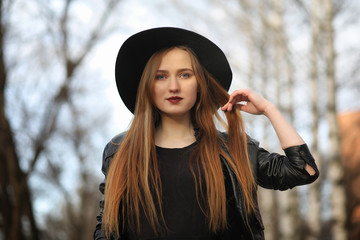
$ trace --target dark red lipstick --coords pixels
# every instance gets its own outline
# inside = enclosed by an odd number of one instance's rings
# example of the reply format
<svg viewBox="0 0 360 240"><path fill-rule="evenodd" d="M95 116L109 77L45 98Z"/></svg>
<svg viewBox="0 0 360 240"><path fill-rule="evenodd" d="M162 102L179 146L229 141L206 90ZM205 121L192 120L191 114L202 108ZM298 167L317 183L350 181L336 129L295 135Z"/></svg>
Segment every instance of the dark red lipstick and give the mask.
<svg viewBox="0 0 360 240"><path fill-rule="evenodd" d="M168 101L174 104L179 102L184 98L182 98L178 96L173 96L169 98L167 98Z"/></svg>

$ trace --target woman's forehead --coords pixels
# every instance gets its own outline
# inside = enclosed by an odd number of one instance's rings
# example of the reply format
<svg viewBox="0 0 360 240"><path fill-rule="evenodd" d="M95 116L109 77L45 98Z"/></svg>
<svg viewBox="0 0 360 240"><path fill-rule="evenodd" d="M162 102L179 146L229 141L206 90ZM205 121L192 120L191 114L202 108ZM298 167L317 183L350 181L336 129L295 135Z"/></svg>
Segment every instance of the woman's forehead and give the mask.
<svg viewBox="0 0 360 240"><path fill-rule="evenodd" d="M162 56L159 68L159 70L178 69L186 69L184 68L192 69L192 60L189 53L186 51L182 49L178 48L174 48L166 53Z"/></svg>

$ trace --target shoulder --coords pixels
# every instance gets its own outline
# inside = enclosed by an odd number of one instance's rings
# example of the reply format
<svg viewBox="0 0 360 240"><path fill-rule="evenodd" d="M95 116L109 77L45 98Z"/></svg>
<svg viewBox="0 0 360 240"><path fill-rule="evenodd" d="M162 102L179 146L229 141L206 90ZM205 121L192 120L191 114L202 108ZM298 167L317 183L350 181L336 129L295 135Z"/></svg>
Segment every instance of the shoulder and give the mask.
<svg viewBox="0 0 360 240"><path fill-rule="evenodd" d="M125 132L123 132L115 136L109 141L105 147L104 152L104 156L105 158L110 156L114 155L123 141L127 133L127 131Z"/></svg>
<svg viewBox="0 0 360 240"><path fill-rule="evenodd" d="M127 133L128 132L123 132L113 137L106 145L103 152L102 166L102 170L105 174L106 173L108 169L112 159L125 137Z"/></svg>
<svg viewBox="0 0 360 240"><path fill-rule="evenodd" d="M121 144L125 137L127 133L127 131L125 131L123 132L119 134L118 134L111 139L110 143L113 145L117 146Z"/></svg>

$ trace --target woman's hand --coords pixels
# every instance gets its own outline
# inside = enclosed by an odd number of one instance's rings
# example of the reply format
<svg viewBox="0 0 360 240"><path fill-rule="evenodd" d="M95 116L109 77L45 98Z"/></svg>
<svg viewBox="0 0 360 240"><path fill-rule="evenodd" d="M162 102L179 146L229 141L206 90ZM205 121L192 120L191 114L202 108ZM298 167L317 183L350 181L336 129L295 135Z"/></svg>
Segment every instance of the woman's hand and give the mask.
<svg viewBox="0 0 360 240"><path fill-rule="evenodd" d="M241 89L233 92L230 96L228 101L221 109L224 111L231 111L233 108L235 106L242 111L252 114L257 114L255 115L264 114L266 115L266 112L273 104L259 95L252 91L248 89ZM245 104L241 103L239 102L244 102Z"/></svg>
<svg viewBox="0 0 360 240"><path fill-rule="evenodd" d="M275 131L279 138L279 140L283 149L288 147L300 145L304 143L303 139L299 135L296 131L275 106L275 105L270 102L254 92L248 89L241 89L233 92L230 96L228 101L221 109L224 111L231 111L235 106L242 111L252 114L264 114L270 121ZM244 104L241 102L245 102Z"/></svg>
<svg viewBox="0 0 360 240"><path fill-rule="evenodd" d="M228 101L221 109L224 111L231 111L234 106L243 111L252 114L263 114L268 117L272 124L281 144L282 148L285 149L292 146L296 146L304 144L303 140L296 131L287 121L282 115L278 109L270 102L259 95L248 89L234 91L230 96ZM305 168L310 175L315 174L315 171L310 165L306 164ZM240 102L245 102L243 103L237 104Z"/></svg>

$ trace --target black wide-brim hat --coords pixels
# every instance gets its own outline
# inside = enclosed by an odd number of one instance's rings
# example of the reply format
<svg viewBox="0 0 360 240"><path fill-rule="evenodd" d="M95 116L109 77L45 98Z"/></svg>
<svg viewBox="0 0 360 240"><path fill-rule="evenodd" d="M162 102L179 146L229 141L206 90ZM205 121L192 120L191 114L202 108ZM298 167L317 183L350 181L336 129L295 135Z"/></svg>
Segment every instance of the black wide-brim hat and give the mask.
<svg viewBox="0 0 360 240"><path fill-rule="evenodd" d="M156 52L160 50L176 46L185 46L190 48L196 55L201 65L220 83L222 87L228 91L230 87L232 79L232 71L225 55L221 49L214 43L203 36L191 31L179 28L169 27L164 27L160 28L154 28L137 33L128 38L123 44L120 49L117 56L115 68L115 75L117 88L121 98L128 109L134 114L136 97L139 82L146 64L152 55Z"/></svg>

